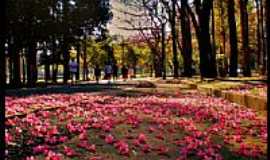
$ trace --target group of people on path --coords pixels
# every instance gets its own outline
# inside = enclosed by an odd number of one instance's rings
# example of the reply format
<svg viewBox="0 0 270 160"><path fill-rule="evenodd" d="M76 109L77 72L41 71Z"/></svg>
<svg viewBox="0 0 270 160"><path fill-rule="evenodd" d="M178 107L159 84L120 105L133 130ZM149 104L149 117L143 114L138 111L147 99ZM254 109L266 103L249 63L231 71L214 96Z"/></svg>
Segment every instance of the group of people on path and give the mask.
<svg viewBox="0 0 270 160"><path fill-rule="evenodd" d="M108 83L111 83L111 80L115 81L117 80L119 76L118 75L119 68L118 68L117 64L113 64L107 63L106 64L104 68L104 78L102 79L108 80ZM69 63L69 67L72 83L73 84L74 84L76 80L76 76L78 71L78 63L74 60L76 59L71 59L71 61ZM134 69L131 67L128 68L126 65L123 65L121 69L121 72L123 80L125 81L129 78L135 77L134 76ZM102 70L99 65L96 65L94 69L94 74L96 81L96 83L100 83L99 82L101 78L101 74Z"/></svg>
<svg viewBox="0 0 270 160"><path fill-rule="evenodd" d="M116 64L110 65L112 64L106 64L104 68L104 79L109 81L107 82L110 83L111 83L111 79L113 79L113 81L117 80L118 78L118 70L119 70L117 65ZM123 80L126 81L126 79L127 81L129 74L131 79L134 75L134 73L133 69L130 68L130 71L124 64L122 68L121 67L121 72ZM95 78L97 83L99 83L99 81L101 77L101 70L99 66L100 65L96 65L94 71Z"/></svg>

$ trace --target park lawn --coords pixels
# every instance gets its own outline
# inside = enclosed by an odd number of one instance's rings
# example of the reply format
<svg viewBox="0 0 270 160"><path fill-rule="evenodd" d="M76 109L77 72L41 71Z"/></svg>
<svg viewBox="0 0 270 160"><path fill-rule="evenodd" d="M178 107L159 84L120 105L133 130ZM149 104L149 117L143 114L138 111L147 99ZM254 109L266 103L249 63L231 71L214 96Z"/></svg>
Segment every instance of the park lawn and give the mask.
<svg viewBox="0 0 270 160"><path fill-rule="evenodd" d="M6 121L7 126L8 124L6 141L7 141L8 159L16 159L20 158L29 159L80 159L84 160L95 159L107 159L111 160L126 159L183 159L185 158L193 160L198 159L266 159L266 118L258 118L257 112L225 101L221 99L203 96L196 93L175 93L174 96L155 93L155 94L132 92L127 92L123 92L113 96L107 95L94 96L88 93L64 94L40 96L33 96L22 98L9 99L8 107L12 108L12 105L20 105L14 101L22 103L26 101L29 106L46 101L53 106L57 104L63 106L52 110L42 110L42 105L40 110L32 113L28 113L25 117L13 118ZM31 97L31 102L26 100Z"/></svg>

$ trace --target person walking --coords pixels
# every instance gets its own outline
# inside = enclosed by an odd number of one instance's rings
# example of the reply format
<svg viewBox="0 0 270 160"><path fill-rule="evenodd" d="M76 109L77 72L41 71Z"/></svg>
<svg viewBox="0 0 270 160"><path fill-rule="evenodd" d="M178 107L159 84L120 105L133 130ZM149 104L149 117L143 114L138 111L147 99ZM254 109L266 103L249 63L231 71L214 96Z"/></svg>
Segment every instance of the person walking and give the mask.
<svg viewBox="0 0 270 160"><path fill-rule="evenodd" d="M122 72L122 76L124 81L126 81L128 77L128 70L126 66L124 64L121 71Z"/></svg>
<svg viewBox="0 0 270 160"><path fill-rule="evenodd" d="M134 79L134 70L132 66L129 66L128 72L130 80L132 80L133 77Z"/></svg>
<svg viewBox="0 0 270 160"><path fill-rule="evenodd" d="M94 73L97 85L98 83L99 85L99 81L101 74L101 68L100 70L99 65L96 65L95 70L94 68Z"/></svg>
<svg viewBox="0 0 270 160"><path fill-rule="evenodd" d="M114 64L112 68L113 70L113 81L117 80L118 76L118 68L117 64Z"/></svg>
<svg viewBox="0 0 270 160"><path fill-rule="evenodd" d="M71 80L72 80L71 84L75 84L76 80L77 69L78 65L76 61L75 62L75 58L72 58L70 62L69 63L69 67L71 76Z"/></svg>
<svg viewBox="0 0 270 160"><path fill-rule="evenodd" d="M111 82L112 68L112 67L108 62L105 66L105 79L108 80L108 84L112 83Z"/></svg>

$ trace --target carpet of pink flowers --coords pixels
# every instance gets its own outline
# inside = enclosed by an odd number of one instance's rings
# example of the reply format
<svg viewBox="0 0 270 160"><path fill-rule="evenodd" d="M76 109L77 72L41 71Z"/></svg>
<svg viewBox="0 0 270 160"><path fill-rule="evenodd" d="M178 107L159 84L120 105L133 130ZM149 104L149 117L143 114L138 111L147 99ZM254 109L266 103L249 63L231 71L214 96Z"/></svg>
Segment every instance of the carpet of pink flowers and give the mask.
<svg viewBox="0 0 270 160"><path fill-rule="evenodd" d="M115 96L105 95L101 96L85 93L78 93L74 94L59 94L31 96L23 98L6 97L6 114L9 118L5 121L7 126L6 133L6 138L7 148L6 152L8 159L20 159L33 160L37 159L54 160L69 159L92 160L123 159L203 159L207 160L238 159L265 159L267 139L266 117L264 118L259 117L255 111L226 101L222 99L203 96L196 93L182 94L177 94L174 96L146 95L133 97Z"/></svg>

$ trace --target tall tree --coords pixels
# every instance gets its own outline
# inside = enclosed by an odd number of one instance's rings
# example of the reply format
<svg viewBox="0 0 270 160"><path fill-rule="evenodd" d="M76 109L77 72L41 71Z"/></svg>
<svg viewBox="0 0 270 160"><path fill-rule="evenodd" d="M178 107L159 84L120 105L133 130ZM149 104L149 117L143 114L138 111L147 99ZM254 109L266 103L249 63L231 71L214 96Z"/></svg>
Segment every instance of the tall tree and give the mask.
<svg viewBox="0 0 270 160"><path fill-rule="evenodd" d="M247 8L248 0L240 0L240 11L241 25L241 29L242 47L242 51L244 56L243 61L243 75L246 76L251 76L250 58L249 38L249 32L248 17L248 13Z"/></svg>
<svg viewBox="0 0 270 160"><path fill-rule="evenodd" d="M189 12L191 16L192 20L196 33L197 39L198 39L200 59L200 67L201 77L211 78L215 78L217 75L217 70L216 66L215 55L213 55L212 48L210 32L210 18L213 1L211 0L202 0L204 1L198 0L194 0L196 15L195 17L195 15L191 9L192 8L189 8Z"/></svg>
<svg viewBox="0 0 270 160"><path fill-rule="evenodd" d="M9 0L7 4L8 28L8 34L9 52L11 56L10 70L12 71L13 84L20 84L14 82L20 82L20 59L19 52L22 50L26 50L27 74L27 82L29 86L34 86L37 80L37 51L41 49L38 48L38 44L46 42L48 44L52 42L53 61L49 63L60 64L60 63L64 64L64 79L66 82L69 78L68 73L68 59L69 61L68 47L71 43L75 44L76 37L79 30L83 27L87 29L89 34L93 34L93 30L100 30L100 28L104 28L112 16L110 9L110 5L108 0L98 0L88 1L76 0L72 1L66 0L57 0L43 1L31 0L23 1ZM53 79L55 83L57 80L57 66L54 65L54 73Z"/></svg>
<svg viewBox="0 0 270 160"><path fill-rule="evenodd" d="M266 15L269 15L265 9L265 15L264 15L264 5L263 5L265 1L261 0L260 6L260 10L261 24L262 40L262 58L263 62L262 60L263 65L262 70L262 74L265 74L266 73L267 63L267 58L266 60L267 54L267 49L269 46L267 48L267 43L265 37L266 36L268 35L265 35L267 28L268 27L264 28L265 19L264 18L266 17L267 19L267 16L265 16ZM267 8L267 4L265 2L265 8Z"/></svg>
<svg viewBox="0 0 270 160"><path fill-rule="evenodd" d="M162 45L161 43L162 49L162 63L163 75L163 79L165 80L167 75L166 72L167 74L166 69L166 41L165 43L166 37L166 21L162 21L161 24L162 22L161 27L162 32L161 35L162 39L161 41ZM165 10L163 6L162 8L162 13L163 17L165 13Z"/></svg>
<svg viewBox="0 0 270 160"><path fill-rule="evenodd" d="M216 42L215 29L216 31L215 26L215 14L214 5L214 1L212 4L212 9L211 14L212 12L211 17L211 26L212 42L212 58L213 56L212 61L213 61L212 63L216 64Z"/></svg>
<svg viewBox="0 0 270 160"><path fill-rule="evenodd" d="M12 69L12 75L11 84L15 87L20 87L21 83L21 76L20 72L21 68L19 67L21 66L20 59L19 50L18 41L20 40L13 38L15 39L12 39L10 44L9 45L9 50L11 55L13 71Z"/></svg>
<svg viewBox="0 0 270 160"><path fill-rule="evenodd" d="M260 8L261 10L260 6L261 0L255 0L256 5L256 9L257 25L257 62L258 68L261 64L262 50L262 37L261 26L262 22L261 24L261 18L263 17L260 17Z"/></svg>
<svg viewBox="0 0 270 160"><path fill-rule="evenodd" d="M218 3L220 11L220 31L221 29L220 34L220 43L223 45L220 45L220 54L224 54L228 53L226 51L226 34L225 19L225 11L224 2L223 0L219 0Z"/></svg>
<svg viewBox="0 0 270 160"><path fill-rule="evenodd" d="M267 55L269 59L270 51L270 4L269 0L266 1L266 7L265 5L266 9L266 17L267 15L266 20L266 24L267 40ZM270 65L268 61L267 71L269 72L268 69L269 71L269 67ZM268 75L268 85L269 83L269 73ZM269 108L268 106L268 110L269 112ZM269 119L269 115L268 113L268 117ZM269 90L268 91L269 93Z"/></svg>
<svg viewBox="0 0 270 160"><path fill-rule="evenodd" d="M188 11L188 0L181 0L181 8L179 12L182 14L180 15L181 21L181 25L182 43L183 53L182 53L184 61L184 76L191 77L192 75L192 41L191 32L190 21Z"/></svg>
<svg viewBox="0 0 270 160"><path fill-rule="evenodd" d="M64 30L63 39L63 44L62 49L64 61L64 75L63 79L64 83L68 83L67 82L69 78L69 64L68 66L70 57L69 54L69 43L68 45L69 37L69 25L70 25L68 12L69 8L68 4L68 0L63 0L63 11L64 19L63 17L64 24L66 24L67 25L63 26L63 32Z"/></svg>
<svg viewBox="0 0 270 160"><path fill-rule="evenodd" d="M178 78L179 76L179 64L178 60L177 43L176 26L176 5L177 1L176 0L172 0L172 11L171 15L169 19L169 21L171 25L172 42L173 53L173 57L174 73L174 78Z"/></svg>
<svg viewBox="0 0 270 160"><path fill-rule="evenodd" d="M6 31L6 21L5 17L6 13L6 0L2 0L1 2L0 0L0 23L1 21L0 30L0 131L0 138L3 143L5 140L5 95L6 81L6 77L5 72L6 74L5 65L6 65L5 60L5 49ZM1 159L5 159L5 144L4 142L0 150L0 157Z"/></svg>
<svg viewBox="0 0 270 160"><path fill-rule="evenodd" d="M237 35L236 27L235 12L235 5L234 0L228 0L228 5L227 9L228 15L229 33L230 37L230 60L229 73L231 77L235 77L237 76L238 60L238 52Z"/></svg>
<svg viewBox="0 0 270 160"><path fill-rule="evenodd" d="M166 7L161 3L159 1L149 0L133 1L131 0L130 3L124 2L134 7L135 6L144 12L140 13L142 12L137 13L133 13L130 11L128 12L124 12L125 14L130 16L132 18L128 19L125 19L125 22L132 28L126 27L119 27L119 28L127 30L139 31L140 34L139 34L146 43L151 51L152 63L152 69L153 67L155 73L155 77L162 77L162 76L167 73L164 72L165 68L164 67L166 63L164 62L165 60L165 38L166 40L165 33L165 25L167 22L167 18L165 12L161 11L166 8L166 12L168 9L168 4L166 4ZM135 18L139 21L135 22L134 22L133 18Z"/></svg>

